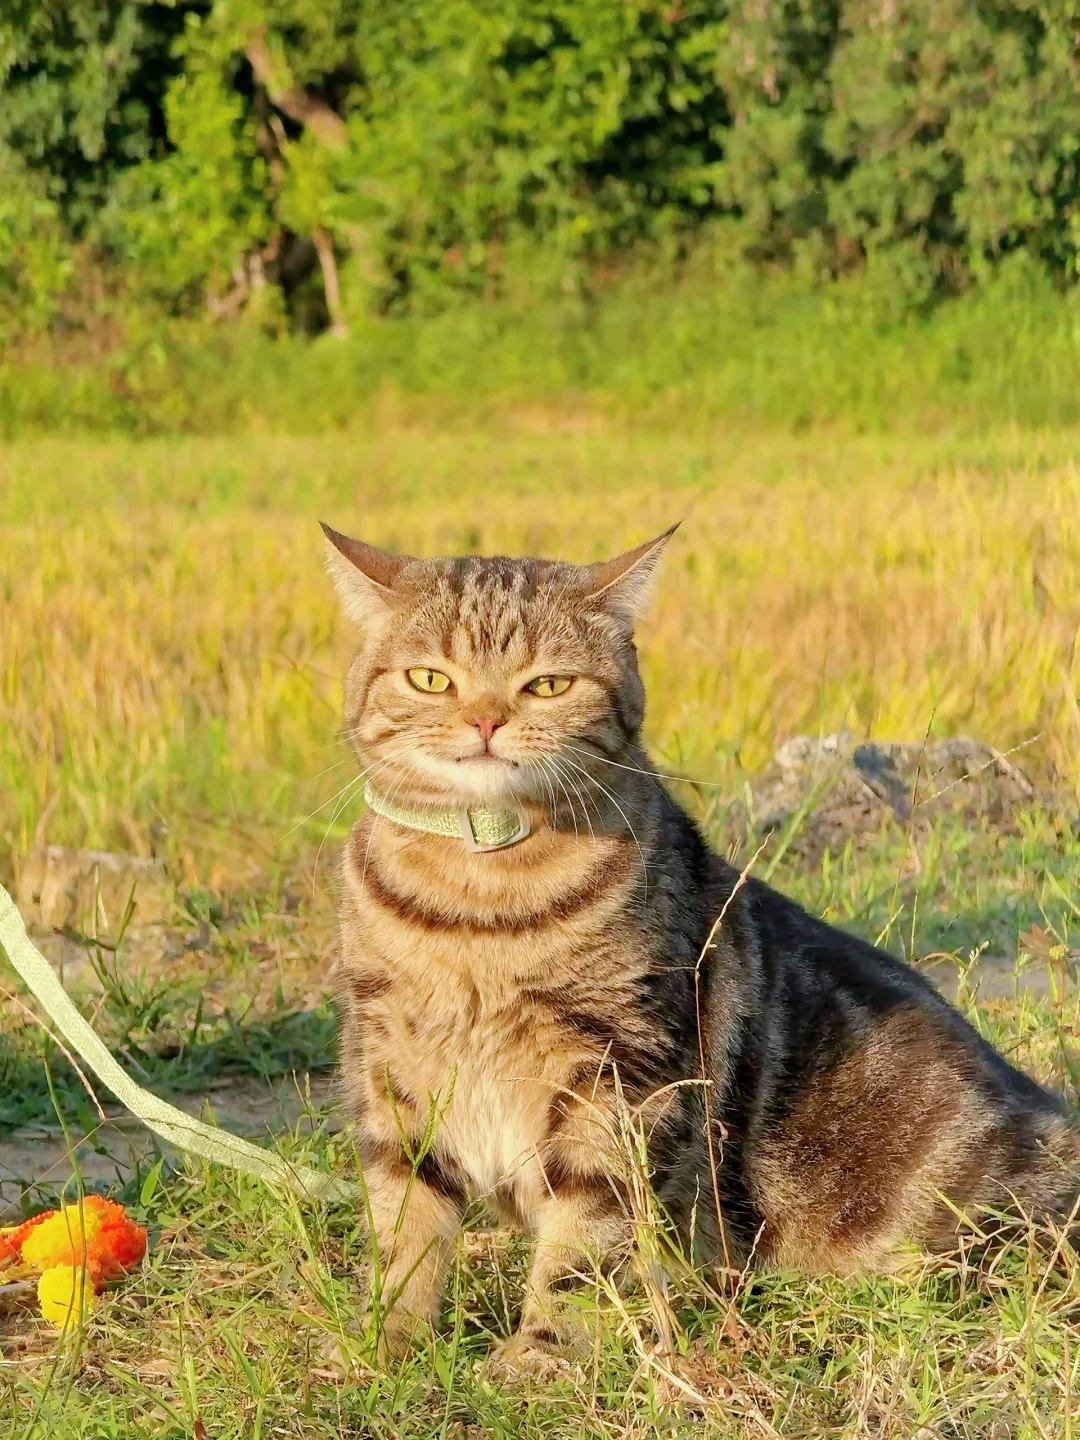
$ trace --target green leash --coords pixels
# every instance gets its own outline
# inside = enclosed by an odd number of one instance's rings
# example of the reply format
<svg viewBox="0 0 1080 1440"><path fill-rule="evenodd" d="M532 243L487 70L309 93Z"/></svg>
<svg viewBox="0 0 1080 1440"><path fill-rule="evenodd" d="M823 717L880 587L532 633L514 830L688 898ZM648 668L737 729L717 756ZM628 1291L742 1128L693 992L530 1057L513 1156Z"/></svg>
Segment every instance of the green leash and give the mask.
<svg viewBox="0 0 1080 1440"><path fill-rule="evenodd" d="M195 1119L135 1083L121 1067L67 995L56 974L29 937L21 915L5 888L0 884L0 943L23 981L74 1051L132 1114L171 1145L258 1178L275 1187L287 1189L308 1200L348 1200L360 1195L360 1187L308 1167L292 1164L274 1152Z"/></svg>

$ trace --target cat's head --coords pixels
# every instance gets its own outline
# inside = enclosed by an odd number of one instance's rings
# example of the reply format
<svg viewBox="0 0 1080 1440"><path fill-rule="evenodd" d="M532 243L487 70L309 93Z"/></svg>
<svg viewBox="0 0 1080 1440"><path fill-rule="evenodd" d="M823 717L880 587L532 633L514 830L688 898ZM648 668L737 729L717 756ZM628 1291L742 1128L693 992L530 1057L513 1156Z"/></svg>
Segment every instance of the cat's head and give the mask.
<svg viewBox="0 0 1080 1440"><path fill-rule="evenodd" d="M632 634L664 545L674 529L613 560L585 566L547 560L473 557L421 559L383 552L326 527L328 564L347 616L359 625L363 638L346 683L345 723L371 781L385 794L421 804L539 802L573 787L575 770L597 755L616 758L638 736L645 703Z"/></svg>

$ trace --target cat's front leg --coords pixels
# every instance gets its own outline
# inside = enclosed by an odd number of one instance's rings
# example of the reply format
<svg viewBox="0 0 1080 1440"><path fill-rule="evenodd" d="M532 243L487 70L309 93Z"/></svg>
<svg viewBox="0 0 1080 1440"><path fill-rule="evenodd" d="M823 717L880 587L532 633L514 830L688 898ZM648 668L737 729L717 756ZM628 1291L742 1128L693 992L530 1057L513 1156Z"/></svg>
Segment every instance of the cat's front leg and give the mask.
<svg viewBox="0 0 1080 1440"><path fill-rule="evenodd" d="M378 1325L380 1358L404 1355L417 1335L437 1319L443 1284L467 1201L451 1170L430 1154L414 1166L400 1145L382 1141L362 1144L363 1167L374 1249L370 1307Z"/></svg>
<svg viewBox="0 0 1080 1440"><path fill-rule="evenodd" d="M520 1324L514 1335L495 1348L488 1366L494 1375L507 1378L524 1375L544 1376L554 1374L580 1347L583 1331L564 1295L566 1284L582 1274L590 1274L628 1244L629 1229L616 1187L606 1174L577 1175L545 1197L532 1215L535 1247Z"/></svg>

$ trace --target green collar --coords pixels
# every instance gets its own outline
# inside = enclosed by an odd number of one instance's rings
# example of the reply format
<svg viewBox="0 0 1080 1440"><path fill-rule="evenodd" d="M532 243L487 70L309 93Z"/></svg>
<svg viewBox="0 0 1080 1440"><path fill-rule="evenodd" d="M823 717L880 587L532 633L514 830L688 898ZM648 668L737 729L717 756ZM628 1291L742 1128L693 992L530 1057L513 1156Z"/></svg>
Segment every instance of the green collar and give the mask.
<svg viewBox="0 0 1080 1440"><path fill-rule="evenodd" d="M484 807L466 807L416 810L400 806L380 794L368 782L364 791L365 800L373 812L406 828L426 833L461 839L466 849L475 852L486 852L506 848L526 838L530 833L529 821L522 810L491 809Z"/></svg>

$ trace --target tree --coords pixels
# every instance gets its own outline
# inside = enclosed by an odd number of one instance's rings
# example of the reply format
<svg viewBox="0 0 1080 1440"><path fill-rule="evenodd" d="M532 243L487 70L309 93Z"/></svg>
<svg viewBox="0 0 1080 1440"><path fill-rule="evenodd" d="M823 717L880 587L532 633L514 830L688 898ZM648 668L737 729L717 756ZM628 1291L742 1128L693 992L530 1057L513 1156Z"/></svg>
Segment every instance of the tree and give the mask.
<svg viewBox="0 0 1080 1440"><path fill-rule="evenodd" d="M815 265L823 276L868 266L900 305L925 303L975 282L1014 251L1065 284L1077 278L1080 112L1075 41L1080 4L1065 0L487 0L178 0L18 0L3 36L6 71L0 125L0 265L17 308L44 317L76 275L73 247L90 245L132 291L179 311L302 317L307 274L321 278L323 320L342 334L350 313L436 306L499 289L523 247L563 278L644 240L688 244L703 221L723 223L751 260Z"/></svg>

